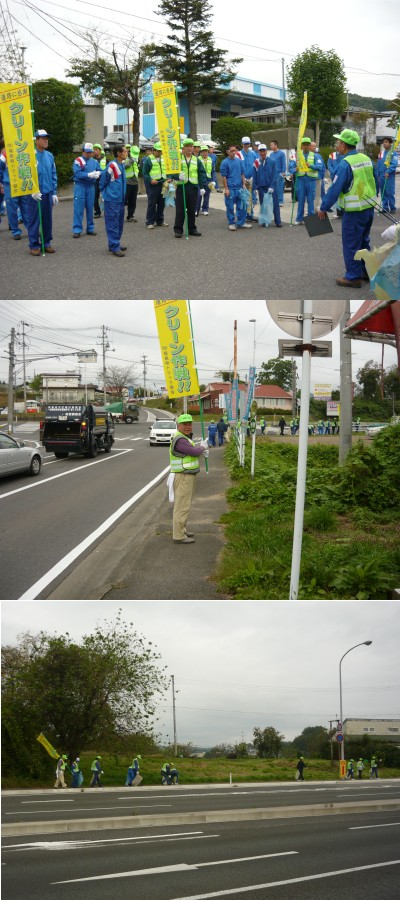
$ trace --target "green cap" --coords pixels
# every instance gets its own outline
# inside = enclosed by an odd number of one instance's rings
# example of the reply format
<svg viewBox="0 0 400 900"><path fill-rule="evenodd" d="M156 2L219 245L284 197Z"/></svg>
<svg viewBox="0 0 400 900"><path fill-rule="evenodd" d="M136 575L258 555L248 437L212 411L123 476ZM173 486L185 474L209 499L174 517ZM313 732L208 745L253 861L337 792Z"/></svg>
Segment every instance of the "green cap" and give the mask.
<svg viewBox="0 0 400 900"><path fill-rule="evenodd" d="M100 760L101 758L101 756L99 755L95 757L97 758L96 759Z"/></svg>
<svg viewBox="0 0 400 900"><path fill-rule="evenodd" d="M193 420L191 415L189 414L183 414L178 417L177 422L178 424L192 422Z"/></svg>
<svg viewBox="0 0 400 900"><path fill-rule="evenodd" d="M357 132L350 129L344 129L341 134L334 134L333 137L337 139L342 141L350 146L354 146L355 147L360 140L360 137Z"/></svg>
<svg viewBox="0 0 400 900"><path fill-rule="evenodd" d="M202 146L200 141L194 141L194 146L199 147L201 147Z"/></svg>
<svg viewBox="0 0 400 900"><path fill-rule="evenodd" d="M303 137L301 143L301 144L308 143L306 144L311 144L311 139L307 137Z"/></svg>
<svg viewBox="0 0 400 900"><path fill-rule="evenodd" d="M138 155L140 154L140 150L139 146L135 145L131 145L131 154L139 156Z"/></svg>
<svg viewBox="0 0 400 900"><path fill-rule="evenodd" d="M128 149L132 148L131 147L131 144L130 143L126 143L124 146Z"/></svg>
<svg viewBox="0 0 400 900"><path fill-rule="evenodd" d="M200 150L202 151L206 150L209 151L209 146L207 144L203 144L200 146Z"/></svg>
<svg viewBox="0 0 400 900"><path fill-rule="evenodd" d="M182 142L182 146L193 146L194 144L193 140L189 138L187 138Z"/></svg>
<svg viewBox="0 0 400 900"><path fill-rule="evenodd" d="M96 148L101 150L103 149L101 144L97 143L93 144L93 146L94 150Z"/></svg>
<svg viewBox="0 0 400 900"><path fill-rule="evenodd" d="M64 754L62 757L63 760L67 760L68 758L68 756Z"/></svg>
<svg viewBox="0 0 400 900"><path fill-rule="evenodd" d="M162 151L162 146L160 142L158 142L154 144L154 150Z"/></svg>
<svg viewBox="0 0 400 900"><path fill-rule="evenodd" d="M138 760L142 760L142 758L140 754L138 754L137 757Z"/></svg>

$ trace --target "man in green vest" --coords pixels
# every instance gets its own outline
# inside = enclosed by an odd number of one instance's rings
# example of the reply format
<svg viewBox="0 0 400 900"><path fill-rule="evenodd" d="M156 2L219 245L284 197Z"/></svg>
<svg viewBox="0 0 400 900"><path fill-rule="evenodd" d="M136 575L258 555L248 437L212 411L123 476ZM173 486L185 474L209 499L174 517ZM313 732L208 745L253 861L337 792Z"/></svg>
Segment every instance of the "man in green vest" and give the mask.
<svg viewBox="0 0 400 900"><path fill-rule="evenodd" d="M350 129L344 129L340 135L334 135L337 140L336 150L342 157L337 168L334 180L322 201L318 215L321 219L326 217L326 212L337 200L339 208L343 210L342 223L342 245L345 268L345 277L335 279L339 287L360 288L363 281L369 281L364 261L353 258L359 249L370 249L370 232L374 215L373 205L376 200L377 191L373 165L368 156L357 151L356 147L360 140L358 133Z"/></svg>
<svg viewBox="0 0 400 900"><path fill-rule="evenodd" d="M193 533L187 531L187 521L195 489L196 476L200 470L199 459L200 455L208 456L209 452L207 439L196 445L192 439L193 420L191 415L183 414L177 418L177 431L171 440L170 455L171 473L174 477L173 542L181 544L189 544L194 543Z"/></svg>
<svg viewBox="0 0 400 900"><path fill-rule="evenodd" d="M202 160L194 155L194 142L190 139L185 139L182 144L181 173L173 179L178 181L176 192L176 210L174 226L175 237L179 238L183 237L186 215L189 236L202 236L197 229L195 216L198 192L204 192L208 186L207 177Z"/></svg>
<svg viewBox="0 0 400 900"><path fill-rule="evenodd" d="M125 169L126 181L126 186L125 203L127 206L127 222L137 222L135 215L138 190L138 184L139 162L140 148L136 145L126 144L127 156L123 163Z"/></svg>
<svg viewBox="0 0 400 900"><path fill-rule="evenodd" d="M67 788L67 785L65 783L64 777L67 766L68 756L63 754L57 761L56 772L56 780L53 788Z"/></svg>
<svg viewBox="0 0 400 900"><path fill-rule="evenodd" d="M91 765L92 779L89 786L92 787L97 786L101 787L103 786L100 781L100 775L104 774L101 765L101 756L96 756L95 760L93 761Z"/></svg>
<svg viewBox="0 0 400 900"><path fill-rule="evenodd" d="M374 778L372 777L378 778L378 763L377 758L374 754L371 758L371 760L370 779Z"/></svg>
<svg viewBox="0 0 400 900"><path fill-rule="evenodd" d="M101 145L102 144L93 144L93 158L96 159L99 164L101 171L105 170L106 164L106 155ZM94 215L93 218L101 218L100 197L100 189L99 180L95 180L95 185Z"/></svg>
<svg viewBox="0 0 400 900"><path fill-rule="evenodd" d="M162 157L162 147L161 143L156 143L151 154L143 160L142 172L148 198L147 212L146 217L146 228L153 229L157 226L166 227L169 225L164 220L164 213L165 199L163 193L163 185L168 180L165 169L164 161Z"/></svg>
<svg viewBox="0 0 400 900"><path fill-rule="evenodd" d="M308 170L304 172L299 168L297 158L295 157L289 161L289 172L295 180L295 186L298 205L296 219L293 225L299 225L303 223L305 203L307 199L308 216L314 214L314 206L318 176L322 169L323 163L322 159L319 154L315 154L310 148L311 141L309 137L304 137L301 146L302 153Z"/></svg>
<svg viewBox="0 0 400 900"><path fill-rule="evenodd" d="M266 421L264 417L261 417L260 421L261 435L264 435L265 431L266 423Z"/></svg>
<svg viewBox="0 0 400 900"><path fill-rule="evenodd" d="M210 189L208 186L204 190L204 194L202 194L199 188L196 209L196 218L201 211L203 215L209 216L209 207ZM213 164L209 153L209 149L208 145L204 144L200 148L200 152L199 156L203 163L209 185L211 181Z"/></svg>

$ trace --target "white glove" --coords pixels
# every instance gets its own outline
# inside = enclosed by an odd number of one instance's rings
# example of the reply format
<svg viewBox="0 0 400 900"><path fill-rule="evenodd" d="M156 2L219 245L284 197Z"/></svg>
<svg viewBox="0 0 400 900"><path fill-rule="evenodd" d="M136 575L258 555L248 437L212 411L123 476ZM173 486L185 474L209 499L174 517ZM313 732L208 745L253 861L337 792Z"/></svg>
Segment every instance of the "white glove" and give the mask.
<svg viewBox="0 0 400 900"><path fill-rule="evenodd" d="M33 199L38 202L39 201L42 199L42 193L39 191L31 194L32 198Z"/></svg>
<svg viewBox="0 0 400 900"><path fill-rule="evenodd" d="M100 176L100 171L96 170L92 172L89 172L88 174L88 178L93 179L98 179Z"/></svg>
<svg viewBox="0 0 400 900"><path fill-rule="evenodd" d="M185 177L186 177L184 173L182 171L179 175L179 180L181 181L185 181Z"/></svg>
<svg viewBox="0 0 400 900"><path fill-rule="evenodd" d="M205 194L205 190L206 189L202 188L200 190L200 196L202 196L202 198Z"/></svg>
<svg viewBox="0 0 400 900"><path fill-rule="evenodd" d="M205 458L208 458L209 454L209 450L208 448L204 450L204 454L203 454Z"/></svg>
<svg viewBox="0 0 400 900"><path fill-rule="evenodd" d="M53 194L52 198L52 202L53 206L58 205L59 201L58 196L55 194Z"/></svg>
<svg viewBox="0 0 400 900"><path fill-rule="evenodd" d="M385 230L384 231L381 236L386 239L391 241L396 239L396 230L397 226L395 225L391 225Z"/></svg>
<svg viewBox="0 0 400 900"><path fill-rule="evenodd" d="M206 450L208 447L208 439L205 439L200 442L200 446L204 447Z"/></svg>
<svg viewBox="0 0 400 900"><path fill-rule="evenodd" d="M268 191L268 193L272 194L274 193L274 189L273 188L269 188Z"/></svg>

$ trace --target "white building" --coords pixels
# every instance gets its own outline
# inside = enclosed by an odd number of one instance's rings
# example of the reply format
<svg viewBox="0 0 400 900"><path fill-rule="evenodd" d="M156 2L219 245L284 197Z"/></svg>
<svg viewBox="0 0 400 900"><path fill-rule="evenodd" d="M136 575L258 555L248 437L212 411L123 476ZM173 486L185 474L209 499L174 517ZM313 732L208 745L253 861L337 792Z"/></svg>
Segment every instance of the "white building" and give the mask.
<svg viewBox="0 0 400 900"><path fill-rule="evenodd" d="M346 736L351 737L360 737L365 735L382 739L389 740L395 743L400 743L400 719L376 719L350 718L343 721L343 731Z"/></svg>

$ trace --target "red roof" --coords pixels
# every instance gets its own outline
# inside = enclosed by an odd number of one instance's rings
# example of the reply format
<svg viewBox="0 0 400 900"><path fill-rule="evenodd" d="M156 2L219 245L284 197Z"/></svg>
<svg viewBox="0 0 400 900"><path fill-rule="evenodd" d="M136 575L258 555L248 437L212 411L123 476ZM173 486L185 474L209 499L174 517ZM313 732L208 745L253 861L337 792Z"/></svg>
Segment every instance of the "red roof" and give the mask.
<svg viewBox="0 0 400 900"><path fill-rule="evenodd" d="M292 399L292 395L285 390L279 386L271 384L266 385L255 385L255 398L277 399L282 398L290 400Z"/></svg>

